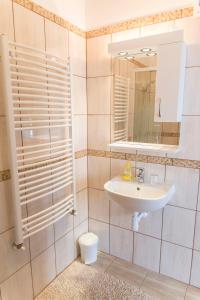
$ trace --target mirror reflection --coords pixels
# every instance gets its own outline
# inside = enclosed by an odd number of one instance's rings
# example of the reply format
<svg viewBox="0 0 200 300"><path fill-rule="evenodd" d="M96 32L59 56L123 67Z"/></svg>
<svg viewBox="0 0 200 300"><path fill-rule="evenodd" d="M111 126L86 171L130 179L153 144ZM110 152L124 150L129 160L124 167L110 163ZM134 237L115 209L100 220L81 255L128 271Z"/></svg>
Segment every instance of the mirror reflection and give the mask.
<svg viewBox="0 0 200 300"><path fill-rule="evenodd" d="M114 81L113 89L114 129L114 141L124 141L146 143L151 143L175 145L179 144L180 123L164 122L154 122L155 101L156 89L156 79L157 53L147 52L132 56L125 53L116 57L113 59Z"/></svg>

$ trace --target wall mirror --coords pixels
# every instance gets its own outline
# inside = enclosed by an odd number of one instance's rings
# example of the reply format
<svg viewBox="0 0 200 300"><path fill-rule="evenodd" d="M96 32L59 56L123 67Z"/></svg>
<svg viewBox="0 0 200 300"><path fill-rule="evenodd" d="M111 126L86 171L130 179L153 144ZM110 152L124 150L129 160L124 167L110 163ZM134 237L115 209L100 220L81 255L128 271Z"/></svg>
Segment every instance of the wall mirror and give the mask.
<svg viewBox="0 0 200 300"><path fill-rule="evenodd" d="M129 146L136 143L172 145L177 146L179 143L183 96L184 78L181 72L184 74L185 64L185 45L179 36L170 42L162 35L157 35L154 44L148 36L146 43L144 38L132 40L132 45L125 42L117 43L113 47L110 52L114 51L113 60L113 139L113 143L124 142L129 142Z"/></svg>

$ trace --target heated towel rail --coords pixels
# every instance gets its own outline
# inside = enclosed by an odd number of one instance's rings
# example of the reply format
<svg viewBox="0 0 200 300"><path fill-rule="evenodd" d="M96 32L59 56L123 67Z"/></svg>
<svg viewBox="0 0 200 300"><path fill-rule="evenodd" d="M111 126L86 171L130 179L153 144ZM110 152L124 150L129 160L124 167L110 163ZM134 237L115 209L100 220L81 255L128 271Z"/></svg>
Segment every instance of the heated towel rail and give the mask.
<svg viewBox="0 0 200 300"><path fill-rule="evenodd" d="M71 91L70 68L69 60L65 61L59 58L42 51L20 44L8 41L7 36L3 35L0 38L1 72L3 93L6 106L6 114L11 166L11 178L15 228L16 234L15 244L17 248L21 248L25 239L37 233L53 224L68 214L75 212L75 188L72 114ZM43 204L47 202L48 206ZM47 197L50 201L46 201Z"/></svg>
<svg viewBox="0 0 200 300"><path fill-rule="evenodd" d="M129 79L125 77L119 75L115 75L114 78L114 97L113 95L114 101L114 141L128 141L128 114L129 94Z"/></svg>

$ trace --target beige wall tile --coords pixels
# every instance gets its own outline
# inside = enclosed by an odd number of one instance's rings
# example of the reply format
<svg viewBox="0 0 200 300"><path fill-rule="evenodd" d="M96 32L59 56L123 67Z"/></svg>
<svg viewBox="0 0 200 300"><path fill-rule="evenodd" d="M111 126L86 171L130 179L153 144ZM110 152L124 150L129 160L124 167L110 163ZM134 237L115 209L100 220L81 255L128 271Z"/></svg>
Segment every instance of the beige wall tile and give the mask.
<svg viewBox="0 0 200 300"><path fill-rule="evenodd" d="M83 234L87 232L88 232L88 220L85 221L76 227L74 229L74 252L75 258L79 256L80 254L80 249L78 241L79 237Z"/></svg>
<svg viewBox="0 0 200 300"><path fill-rule="evenodd" d="M111 91L112 85L112 79L113 78L110 76L105 77L87 78L87 87L88 107L88 114L110 114L111 108L111 101L112 89Z"/></svg>
<svg viewBox="0 0 200 300"><path fill-rule="evenodd" d="M6 118L4 117L0 117L0 170L5 170L10 168L9 154L8 147L8 143L6 129Z"/></svg>
<svg viewBox="0 0 200 300"><path fill-rule="evenodd" d="M200 80L200 67L194 67L192 68L187 68L186 71L185 85L184 96L184 101L183 114L188 115L200 115L200 105L199 100L200 94L199 90Z"/></svg>
<svg viewBox="0 0 200 300"><path fill-rule="evenodd" d="M95 189L89 188L89 217L103 222L109 223L109 201L108 197L105 192L106 191L102 191Z"/></svg>
<svg viewBox="0 0 200 300"><path fill-rule="evenodd" d="M11 189L10 184L11 184L10 180L8 181L6 181L0 182L0 193L1 197L0 206L0 233L5 231L12 227L13 225L13 212L12 205L11 200L12 202L11 195Z"/></svg>
<svg viewBox="0 0 200 300"><path fill-rule="evenodd" d="M98 236L99 240L98 250L101 251L108 253L109 253L109 224L108 224L91 219L89 219L89 231L94 233Z"/></svg>
<svg viewBox="0 0 200 300"><path fill-rule="evenodd" d="M163 274L171 277L189 284L189 280L190 272L192 255L192 251L193 250L169 243L163 241L162 243L161 254L161 267L160 272Z"/></svg>
<svg viewBox="0 0 200 300"><path fill-rule="evenodd" d="M54 243L54 230L53 225L52 225L34 235L30 238L30 245L31 259L35 258L37 256L42 252L48 248L48 247Z"/></svg>
<svg viewBox="0 0 200 300"><path fill-rule="evenodd" d="M127 230L117 227L111 225L110 228L110 254L118 257L127 261L133 262L132 261L133 253L133 232L129 230Z"/></svg>
<svg viewBox="0 0 200 300"><path fill-rule="evenodd" d="M195 211L185 209L171 206L167 206L164 208L163 223L163 227L162 238L167 241L191 248L192 248L193 244L194 231L195 219Z"/></svg>
<svg viewBox="0 0 200 300"><path fill-rule="evenodd" d="M79 151L85 149L87 149L87 116L85 115L75 115L74 118L74 143L75 151Z"/></svg>
<svg viewBox="0 0 200 300"><path fill-rule="evenodd" d="M154 164L150 163L136 162L136 168L140 168L140 167L144 168L144 176L145 182L150 183L151 177L151 175L157 175L158 177L158 183L163 183L165 179L165 167L164 165Z"/></svg>
<svg viewBox="0 0 200 300"><path fill-rule="evenodd" d="M148 213L147 217L141 219L139 226L139 232L145 234L152 236L152 237L161 238L162 222L162 209L152 212L149 212L149 215Z"/></svg>
<svg viewBox="0 0 200 300"><path fill-rule="evenodd" d="M169 32L174 30L174 21L170 21L166 22L155 24L150 25L141 27L141 37L145 36L149 36L164 33Z"/></svg>
<svg viewBox="0 0 200 300"><path fill-rule="evenodd" d="M108 145L110 142L110 116L108 115L89 115L88 118L88 148L91 149L102 150L106 150L108 149Z"/></svg>
<svg viewBox="0 0 200 300"><path fill-rule="evenodd" d="M190 284L194 285L195 286L200 288L200 279L199 275L200 265L200 252L194 250L193 255L192 266L191 279Z"/></svg>
<svg viewBox="0 0 200 300"><path fill-rule="evenodd" d="M118 42L131 39L138 38L140 37L141 28L134 28L136 29L124 30L126 31L117 32L112 34L112 42L115 43L113 42Z"/></svg>
<svg viewBox="0 0 200 300"><path fill-rule="evenodd" d="M73 75L72 77L71 86L72 99L73 109L73 114L87 114L87 104L86 85L86 79L78 76Z"/></svg>
<svg viewBox="0 0 200 300"><path fill-rule="evenodd" d="M1 0L0 3L0 10L1 14L0 21L0 34L4 34L8 35L9 39L13 40L14 38L13 20L12 9L12 1L10 0Z"/></svg>
<svg viewBox="0 0 200 300"><path fill-rule="evenodd" d="M115 177L120 176L123 174L125 166L126 160L112 159L111 160L111 178ZM131 162L133 168L134 166L135 168L135 162ZM134 170L132 170L133 172L134 174Z"/></svg>
<svg viewBox="0 0 200 300"><path fill-rule="evenodd" d="M87 188L87 157L83 157L75 160L75 165L76 183L76 188L77 192L86 188Z"/></svg>
<svg viewBox="0 0 200 300"><path fill-rule="evenodd" d="M32 267L32 274L33 282L34 296L35 296L40 293L45 286L46 286L55 278L56 274L55 257L55 253L54 246L52 246L49 248L39 256L34 259L31 263Z"/></svg>
<svg viewBox="0 0 200 300"><path fill-rule="evenodd" d="M89 155L88 160L88 186L92 188L95 188L103 190L103 187L105 183L109 180L110 176L110 160L109 158L97 157L90 157Z"/></svg>
<svg viewBox="0 0 200 300"><path fill-rule="evenodd" d="M106 76L111 75L111 56L108 52L108 44L111 43L111 35L104 35L106 36L101 36L93 38L87 40L87 76L89 77Z"/></svg>
<svg viewBox="0 0 200 300"><path fill-rule="evenodd" d="M46 19L45 20L45 27L46 47L46 51L49 53L61 58L65 60L68 58L68 33L67 29L64 28L58 25L57 24Z"/></svg>
<svg viewBox="0 0 200 300"><path fill-rule="evenodd" d="M57 240L68 233L70 231L73 229L73 221L74 217L71 215L67 215L65 216L54 224L55 234L55 240Z"/></svg>
<svg viewBox="0 0 200 300"><path fill-rule="evenodd" d="M193 43L195 44L187 45L187 56L186 67L190 68L191 67L196 67L194 66L199 67L200 65L200 59L199 55L200 47L200 43Z"/></svg>
<svg viewBox="0 0 200 300"><path fill-rule="evenodd" d="M200 160L200 145L199 140L200 116L183 116L181 125L180 144L181 145L180 150L176 155L169 155L172 157L188 159L195 160ZM191 127L192 129L192 135L191 132ZM190 145L195 145L194 147Z"/></svg>
<svg viewBox="0 0 200 300"><path fill-rule="evenodd" d="M77 226L88 218L88 193L87 189L80 191L76 196L76 204L77 214L74 218L74 226Z"/></svg>
<svg viewBox="0 0 200 300"><path fill-rule="evenodd" d="M71 63L71 71L73 75L77 75L79 76L86 77L86 41L85 39L70 31L69 34L69 52Z"/></svg>
<svg viewBox="0 0 200 300"><path fill-rule="evenodd" d="M45 44L44 23L44 18L27 9L26 9L20 5L14 3L14 22L15 30L16 42L20 43L25 44L32 47L44 50L45 48ZM23 25L26 24L26 26Z"/></svg>
<svg viewBox="0 0 200 300"><path fill-rule="evenodd" d="M136 233L134 233L134 251L133 262L136 264L146 268L157 272L159 271L160 255L160 249L161 241L157 239L143 235Z"/></svg>
<svg viewBox="0 0 200 300"><path fill-rule="evenodd" d="M200 22L199 18L185 18L183 19L179 19L175 21L175 29L178 30L184 30L184 39L187 45L200 43L200 31L199 33Z"/></svg>
<svg viewBox="0 0 200 300"><path fill-rule="evenodd" d="M29 249L29 244L27 239L25 242L25 246L26 250L24 251L15 251L17 250L13 248L13 243L15 239L14 230L12 229L0 235L0 265L0 282L1 282L6 279L23 266L30 260Z"/></svg>
<svg viewBox="0 0 200 300"><path fill-rule="evenodd" d="M176 206L179 206L191 209L196 209L198 192L199 172L199 170L192 169L179 167L167 166L166 169L166 182L175 185L175 192L170 201L170 204L172 204Z"/></svg>
<svg viewBox="0 0 200 300"><path fill-rule="evenodd" d="M116 201L111 200L110 203L110 222L113 226L114 225L125 228L126 229L132 230L132 216L133 214L127 210L126 210L115 202Z"/></svg>
<svg viewBox="0 0 200 300"><path fill-rule="evenodd" d="M64 270L74 259L74 235L73 230L66 235L60 239L56 241L55 245L56 257L56 266L57 274L58 274Z"/></svg>
<svg viewBox="0 0 200 300"><path fill-rule="evenodd" d="M28 264L25 266L3 283L1 285L1 292L2 300L23 300L21 299L32 300L33 298L33 291L32 286L31 269L30 264Z"/></svg>
<svg viewBox="0 0 200 300"><path fill-rule="evenodd" d="M194 245L194 249L199 250L200 250L200 233L199 235L200 231L200 212L197 212L196 216L195 229L195 234Z"/></svg>

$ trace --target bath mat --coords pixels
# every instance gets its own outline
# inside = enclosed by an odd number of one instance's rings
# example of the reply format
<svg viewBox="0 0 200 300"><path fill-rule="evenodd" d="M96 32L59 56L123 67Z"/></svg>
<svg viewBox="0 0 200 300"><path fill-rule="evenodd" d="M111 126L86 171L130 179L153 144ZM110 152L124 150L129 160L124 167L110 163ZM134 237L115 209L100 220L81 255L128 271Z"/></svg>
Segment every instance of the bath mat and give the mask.
<svg viewBox="0 0 200 300"><path fill-rule="evenodd" d="M157 299L144 293L140 288L134 286L107 273L82 264L80 261L76 261L70 266L53 281L35 300L155 300Z"/></svg>

